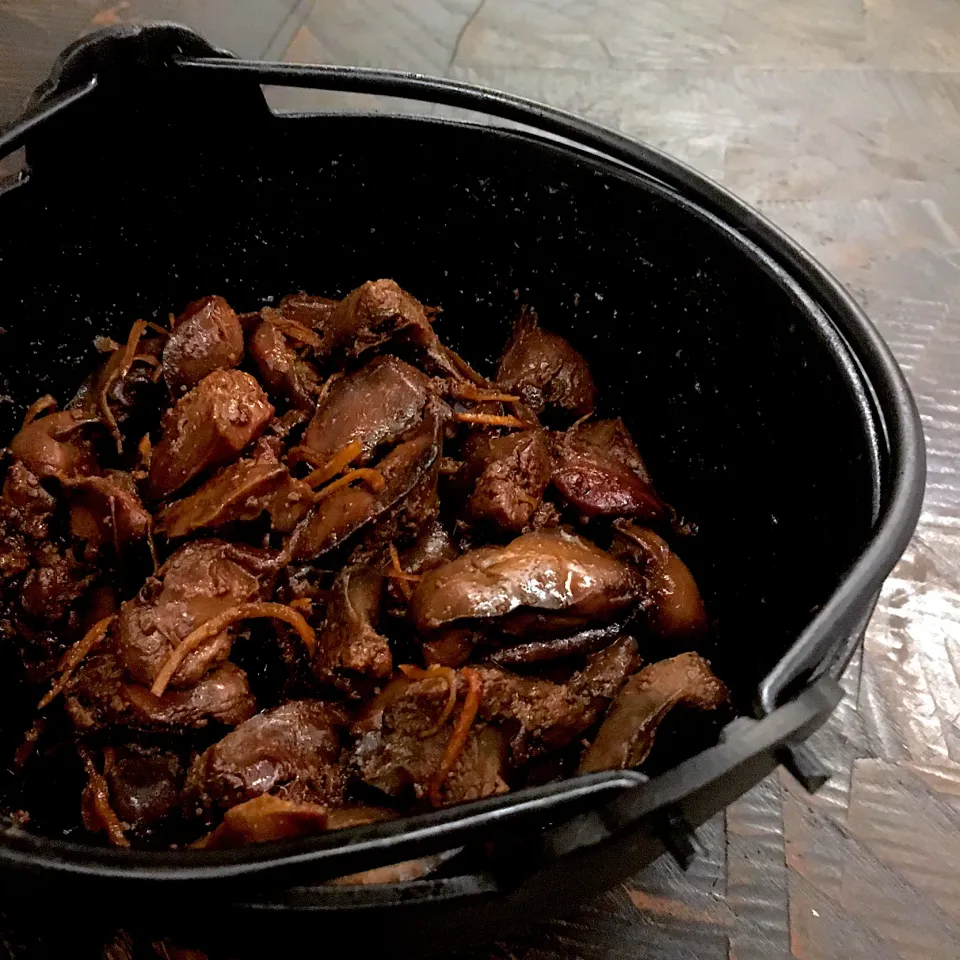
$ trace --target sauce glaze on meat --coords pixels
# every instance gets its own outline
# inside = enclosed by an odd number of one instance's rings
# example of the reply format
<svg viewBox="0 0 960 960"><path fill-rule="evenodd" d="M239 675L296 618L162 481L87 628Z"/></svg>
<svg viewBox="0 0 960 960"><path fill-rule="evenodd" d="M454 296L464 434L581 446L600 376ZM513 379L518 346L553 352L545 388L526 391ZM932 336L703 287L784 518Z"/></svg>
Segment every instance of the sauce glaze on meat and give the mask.
<svg viewBox="0 0 960 960"><path fill-rule="evenodd" d="M299 293L254 313L238 313L219 295L197 300L167 326L136 321L125 343L99 342L108 355L69 402L37 399L5 452L0 512L0 643L4 659L2 728L8 818L19 828L122 846L221 848L306 835L489 796L576 772L644 764L668 712L685 711L708 723L730 707L727 690L697 651L710 626L675 523L623 421L595 417L596 385L584 356L524 307L493 380L485 379L440 341L435 314L391 280L375 280L336 300ZM424 861L341 880L360 884L421 875L435 865Z"/></svg>

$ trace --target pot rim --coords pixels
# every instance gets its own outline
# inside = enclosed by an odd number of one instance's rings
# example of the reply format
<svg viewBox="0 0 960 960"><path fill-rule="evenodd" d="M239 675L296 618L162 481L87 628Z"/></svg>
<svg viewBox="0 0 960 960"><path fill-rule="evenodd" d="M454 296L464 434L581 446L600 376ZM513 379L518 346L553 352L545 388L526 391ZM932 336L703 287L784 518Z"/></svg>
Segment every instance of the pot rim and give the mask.
<svg viewBox="0 0 960 960"><path fill-rule="evenodd" d="M836 631L835 626L844 610L855 606L864 582L882 581L906 545L920 507L911 493L922 478L923 447L912 427L919 429L913 400L892 355L862 311L852 301L843 327L817 303L808 290L784 265L730 223L699 206L651 173L572 142L530 131L434 117L388 114L300 112L279 115L279 119L292 122L321 121L333 116L375 121L379 119L466 129L480 134L526 141L538 148L564 154L567 159L591 164L597 172L633 182L712 225L789 295L819 336L828 343L860 404L870 406L880 419L880 430L870 443L877 451L874 479L878 494L872 538L858 560L842 579L828 602L801 634L760 688L772 685L785 661L808 656L811 640ZM265 844L236 851L134 851L94 846L27 833L7 832L0 834L0 865L112 879L207 880L260 874L263 868L277 868L297 862L315 846L309 839ZM383 885L388 888L434 890L435 880ZM371 828L361 827L342 832L343 845L371 833ZM876 385L867 372L871 369L887 372L888 379ZM881 469L882 459L891 461L885 484ZM573 777L563 783L574 789L584 778ZM343 898L342 889L317 887L311 889L337 891L329 896ZM379 889L369 888L370 900L378 899ZM749 209L742 201L731 198L734 206ZM826 274L811 257L810 264ZM514 794L518 799L529 791L523 790ZM432 813L416 818L426 822ZM849 342L854 339L862 354Z"/></svg>

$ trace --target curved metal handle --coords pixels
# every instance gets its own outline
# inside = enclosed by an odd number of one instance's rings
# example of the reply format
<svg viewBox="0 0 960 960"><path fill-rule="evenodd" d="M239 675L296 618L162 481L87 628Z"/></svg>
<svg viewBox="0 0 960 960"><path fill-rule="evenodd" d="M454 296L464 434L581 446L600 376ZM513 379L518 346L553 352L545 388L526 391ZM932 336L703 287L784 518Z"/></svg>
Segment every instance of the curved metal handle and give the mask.
<svg viewBox="0 0 960 960"><path fill-rule="evenodd" d="M92 94L98 85L97 77L93 76L83 83L71 88L52 94L49 98L33 102L15 122L0 131L0 160L4 159L25 144L31 135L37 130L48 123L61 113Z"/></svg>
<svg viewBox="0 0 960 960"><path fill-rule="evenodd" d="M223 885L253 882L288 885L300 881L314 882L450 850L491 837L501 831L537 830L548 823L559 822L603 804L648 782L635 771L615 771L599 773L403 818L331 832L314 837L225 851L130 851L62 843L26 834L8 833L0 849L0 867L35 871L37 854L47 856L45 878L88 876L92 882L126 883L134 871L138 882L153 883L162 888L168 884Z"/></svg>

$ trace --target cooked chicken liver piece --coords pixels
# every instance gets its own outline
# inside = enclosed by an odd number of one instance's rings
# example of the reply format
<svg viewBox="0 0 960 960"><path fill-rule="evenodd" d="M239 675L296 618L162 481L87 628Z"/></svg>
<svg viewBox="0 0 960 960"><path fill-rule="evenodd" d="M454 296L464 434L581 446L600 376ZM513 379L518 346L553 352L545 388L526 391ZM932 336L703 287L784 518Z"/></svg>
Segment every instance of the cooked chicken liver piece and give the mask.
<svg viewBox="0 0 960 960"><path fill-rule="evenodd" d="M202 812L217 808L225 809L267 793L298 802L339 802L342 794L342 782L337 762L341 748L341 732L346 723L346 715L339 707L319 700L301 700L288 702L249 719L208 749L194 761L189 774L187 787L191 802Z"/></svg>
<svg viewBox="0 0 960 960"><path fill-rule="evenodd" d="M647 582L647 594L651 602L643 607L643 617L650 630L657 636L674 639L693 639L703 634L708 628L706 612L698 587L690 571L662 537L653 531L625 521L615 521L616 534L611 545L611 553L635 565L643 574Z"/></svg>
<svg viewBox="0 0 960 960"><path fill-rule="evenodd" d="M420 532L434 524L440 512L439 482L439 457L436 457L423 471L419 479L409 491L376 517L366 529L350 555L350 563L370 563L374 557L381 556L386 545L392 543L400 549L417 538Z"/></svg>
<svg viewBox="0 0 960 960"><path fill-rule="evenodd" d="M66 711L76 729L82 732L93 732L117 725L158 732L175 733L203 728L212 723L233 727L254 715L256 707L246 675L240 668L228 662L209 672L193 686L184 690L167 689L161 697L156 697L145 687L129 682L119 661L111 651L89 655L71 680L65 695Z"/></svg>
<svg viewBox="0 0 960 960"><path fill-rule="evenodd" d="M318 357L325 359L330 358L354 359L402 334L415 341L434 338L425 309L415 298L400 288L393 280L381 279L364 283L338 302L322 322L323 345L316 351Z"/></svg>
<svg viewBox="0 0 960 960"><path fill-rule="evenodd" d="M300 358L276 323L268 315L258 324L249 338L248 349L262 380L274 395L303 410L312 410L315 405L315 397L319 382L316 370Z"/></svg>
<svg viewBox="0 0 960 960"><path fill-rule="evenodd" d="M606 626L582 630L567 636L529 641L503 646L490 654L489 659L498 666L525 665L541 663L593 653L606 647L622 633L622 627L618 624L611 624Z"/></svg>
<svg viewBox="0 0 960 960"><path fill-rule="evenodd" d="M303 443L322 460L328 460L355 439L363 445L361 455L353 462L358 466L369 462L380 448L394 445L397 439L419 423L431 391L431 381L422 372L393 356L379 356L358 370L337 380L318 404L315 414L304 435Z"/></svg>
<svg viewBox="0 0 960 960"><path fill-rule="evenodd" d="M117 655L132 678L145 686L151 685L174 649L195 629L231 607L257 599L269 581L269 555L253 549L216 540L189 542L172 555L155 577L151 577L135 597L123 603L113 634ZM212 663L227 658L232 642L232 634L229 628L189 654L171 680L173 687L189 687L196 683Z"/></svg>
<svg viewBox="0 0 960 960"><path fill-rule="evenodd" d="M425 799L452 736L456 712L438 728L449 694L448 678L438 676L415 680L398 673L383 691L370 702L350 730L355 742L351 760L353 768L364 783L398 799ZM441 788L443 804L475 800L506 790L505 742L500 732L481 723L475 723L470 729L464 748Z"/></svg>
<svg viewBox="0 0 960 960"><path fill-rule="evenodd" d="M480 716L491 723L502 726L509 736L512 764L522 766L538 755L567 746L588 729L601 717L626 680L639 666L636 641L629 637L622 637L606 648L589 656L583 670L579 671L566 684L557 684L547 680L523 676L494 667L477 666L482 682Z"/></svg>
<svg viewBox="0 0 960 960"><path fill-rule="evenodd" d="M256 380L248 374L238 370L219 370L210 374L188 393L179 399L163 418L161 438L153 452L146 488L148 496L155 500L169 496L199 474L236 458L247 445L259 436L273 415L274 409Z"/></svg>
<svg viewBox="0 0 960 960"><path fill-rule="evenodd" d="M244 347L243 332L236 314L225 299L218 296L207 296L190 304L176 321L174 327L163 348L162 359L163 375L171 394L175 398L194 387L209 374L216 370L235 368L242 358Z"/></svg>
<svg viewBox="0 0 960 960"><path fill-rule="evenodd" d="M470 523L502 533L520 533L530 522L541 501L551 475L551 456L545 433L539 429L531 429L494 437L477 433L465 443L465 462L458 479L470 487L463 514Z"/></svg>
<svg viewBox="0 0 960 960"><path fill-rule="evenodd" d="M520 624L540 634L561 633L622 618L640 599L643 583L636 571L586 540L563 530L545 530L522 535L503 547L480 547L446 565L426 573L417 585L410 603L411 618L424 636L460 621L486 623L511 631Z"/></svg>
<svg viewBox="0 0 960 960"><path fill-rule="evenodd" d="M312 664L313 674L323 684L331 686L354 700L370 694L375 683L388 678L392 672L392 657L388 640L377 631L384 587L384 579L381 573L369 567L353 566L341 570L334 584L323 627L317 632L317 645Z"/></svg>
<svg viewBox="0 0 960 960"><path fill-rule="evenodd" d="M70 531L72 535L87 542L87 550L91 557L96 557L104 547L109 546L116 557L123 558L136 544L145 543L151 532L152 518L141 502L133 476L123 471L107 470L103 475L79 478L65 483L70 503Z"/></svg>
<svg viewBox="0 0 960 960"><path fill-rule="evenodd" d="M314 803L293 801L264 794L232 807L225 812L223 820L214 831L193 844L193 848L213 850L236 848L254 844L314 835L326 831L328 822L328 811L326 807Z"/></svg>
<svg viewBox="0 0 960 960"><path fill-rule="evenodd" d="M422 422L376 465L386 485L376 494L363 485L343 487L321 501L292 534L292 555L294 560L309 560L321 556L388 511L422 482L430 483L432 470L440 453L445 406L437 400L428 405Z"/></svg>
<svg viewBox="0 0 960 960"><path fill-rule="evenodd" d="M321 296L311 295L304 292L295 293L283 297L277 306L277 313L284 319L292 320L303 325L312 330L321 330L328 317L339 301Z"/></svg>
<svg viewBox="0 0 960 960"><path fill-rule="evenodd" d="M180 793L185 773L182 762L177 753L157 747L130 742L115 749L111 763L105 767L105 774L109 787L111 805L119 818L135 830L155 824L180 807Z"/></svg>
<svg viewBox="0 0 960 960"><path fill-rule="evenodd" d="M228 661L208 672L194 686L182 690L168 689L158 699L145 687L127 683L121 685L119 696L123 707L123 716L129 724L146 729L159 729L174 732L182 728L202 728L213 722L226 726L236 726L252 716L256 709L256 702L250 691L247 675L238 667Z"/></svg>
<svg viewBox="0 0 960 960"><path fill-rule="evenodd" d="M13 457L21 462L39 479L55 478L59 480L93 474L98 470L97 458L92 446L89 427L98 421L78 410L65 410L40 417L19 431L11 441L9 449Z"/></svg>
<svg viewBox="0 0 960 960"><path fill-rule="evenodd" d="M416 541L400 554L400 563L403 571L412 574L421 574L456 559L460 552L446 528L439 521L435 520L423 527Z"/></svg>
<svg viewBox="0 0 960 960"><path fill-rule="evenodd" d="M39 621L49 624L60 623L84 595L97 577L96 570L89 564L77 559L71 550L62 550L52 543L44 543L39 546L33 557L33 565L24 578L20 596L20 603L24 612Z"/></svg>
<svg viewBox="0 0 960 960"><path fill-rule="evenodd" d="M158 514L157 531L174 540L201 530L211 530L230 523L256 520L264 511L270 515L272 528L281 532L290 532L311 507L313 492L309 486L293 477L286 465L264 450L260 455L238 461L223 468L190 495L167 506Z"/></svg>
<svg viewBox="0 0 960 960"><path fill-rule="evenodd" d="M619 693L595 738L583 757L578 772L585 773L606 769L634 767L643 763L652 748L657 728L670 710L678 706L704 711L717 709L730 700L725 685L711 671L709 663L697 654L691 652L649 665L631 678Z"/></svg>
<svg viewBox="0 0 960 960"><path fill-rule="evenodd" d="M596 389L587 361L563 338L540 327L536 313L531 308L524 308L515 324L511 338L506 347L497 373L497 382L506 392L519 395L525 404L537 415L551 415L569 422L591 413L594 409Z"/></svg>
<svg viewBox="0 0 960 960"><path fill-rule="evenodd" d="M562 497L584 517L629 517L652 521L664 520L667 515L667 508L655 491L650 476L622 419L612 419L584 423L554 436L554 453L553 484Z"/></svg>
<svg viewBox="0 0 960 960"><path fill-rule="evenodd" d="M0 496L0 581L19 575L30 566L31 559L50 533L50 521L57 504L53 496L44 489L39 480L19 460L15 460L8 469L3 484L3 492Z"/></svg>
<svg viewBox="0 0 960 960"><path fill-rule="evenodd" d="M8 468L0 497L0 581L22 574L30 565L31 559L43 550L42 545L49 535L50 522L56 507L56 500L41 484L38 478L20 461L14 461Z"/></svg>
<svg viewBox="0 0 960 960"><path fill-rule="evenodd" d="M14 461L7 470L0 499L0 511L6 524L16 527L17 531L33 539L42 540L47 538L49 531L49 521L56 507L56 500L41 484L38 477L31 472L22 462Z"/></svg>

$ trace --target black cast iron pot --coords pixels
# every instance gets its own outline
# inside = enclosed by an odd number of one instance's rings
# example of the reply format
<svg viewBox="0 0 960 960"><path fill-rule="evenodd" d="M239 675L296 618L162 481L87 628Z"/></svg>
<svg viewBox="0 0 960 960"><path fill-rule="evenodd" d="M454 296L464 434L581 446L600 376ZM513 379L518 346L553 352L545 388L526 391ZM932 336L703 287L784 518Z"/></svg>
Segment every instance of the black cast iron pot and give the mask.
<svg viewBox="0 0 960 960"><path fill-rule="evenodd" d="M0 868L6 900L59 914L69 902L89 924L91 903L101 919L183 926L248 946L275 943L278 929L301 943L348 936L352 949L433 950L491 939L608 887L668 850L684 862L695 854L694 829L783 762L811 789L827 776L802 742L825 720L841 696L837 678L860 640L882 582L904 550L919 515L924 476L924 446L913 400L891 353L846 291L790 239L722 188L655 150L552 108L463 84L378 70L238 62L180 26L156 25L95 33L68 49L20 122L0 138L0 154L26 144L26 170L0 187L0 380L0 431L10 436L27 403L44 391L66 399L92 364L94 334L124 334L133 318L176 310L198 295L219 292L242 310L297 288L335 296L370 277L391 276L425 302L444 306L439 333L473 363L491 368L521 301L535 304L546 324L569 337L593 365L605 412L624 416L665 496L700 525L687 556L719 627L714 647L705 651L735 694L742 717L723 730L719 744L650 779L631 771L595 775L391 823L240 851L128 852L11 832L0 835ZM468 108L527 125L528 131L434 119L374 115L275 115L266 108L259 83L379 93ZM368 888L313 885L318 880L420 855L480 844L487 854L434 879Z"/></svg>

